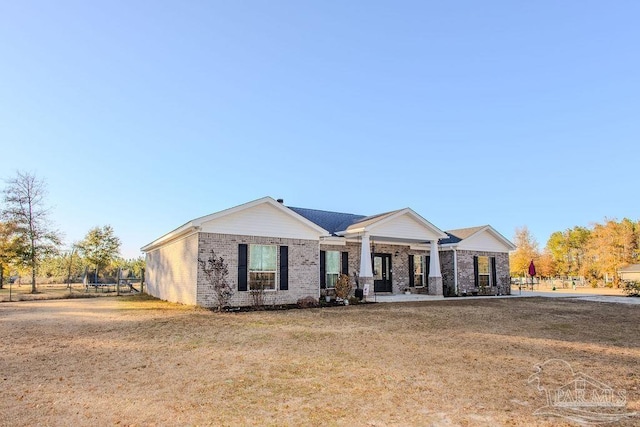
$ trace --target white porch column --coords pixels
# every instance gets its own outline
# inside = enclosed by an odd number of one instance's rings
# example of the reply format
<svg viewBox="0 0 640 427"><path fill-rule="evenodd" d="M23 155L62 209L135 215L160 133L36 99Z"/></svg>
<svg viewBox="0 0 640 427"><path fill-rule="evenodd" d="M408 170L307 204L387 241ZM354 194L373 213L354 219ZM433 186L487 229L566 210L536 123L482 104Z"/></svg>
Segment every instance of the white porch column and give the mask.
<svg viewBox="0 0 640 427"><path fill-rule="evenodd" d="M366 283L361 279L372 279L373 277L371 262L370 240L369 236L366 232L362 237L361 246L361 255L359 277L362 283Z"/></svg>
<svg viewBox="0 0 640 427"><path fill-rule="evenodd" d="M428 293L431 295L443 295L443 286L442 279L439 256L438 246L437 239L433 239L435 240L431 240L430 257L430 263L428 283Z"/></svg>

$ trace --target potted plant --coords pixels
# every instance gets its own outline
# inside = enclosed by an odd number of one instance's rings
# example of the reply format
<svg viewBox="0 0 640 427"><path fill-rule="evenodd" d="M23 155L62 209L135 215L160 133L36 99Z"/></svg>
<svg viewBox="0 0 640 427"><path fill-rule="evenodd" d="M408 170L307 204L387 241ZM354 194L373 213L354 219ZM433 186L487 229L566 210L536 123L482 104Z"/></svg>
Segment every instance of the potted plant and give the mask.
<svg viewBox="0 0 640 427"><path fill-rule="evenodd" d="M331 297L327 289L321 289L321 297L324 297L325 301L328 303L332 302L331 301Z"/></svg>
<svg viewBox="0 0 640 427"><path fill-rule="evenodd" d="M350 292L351 294L352 286L349 278L350 277L344 274L341 274L335 284L335 289L336 297L343 301L345 305L348 305L348 299Z"/></svg>

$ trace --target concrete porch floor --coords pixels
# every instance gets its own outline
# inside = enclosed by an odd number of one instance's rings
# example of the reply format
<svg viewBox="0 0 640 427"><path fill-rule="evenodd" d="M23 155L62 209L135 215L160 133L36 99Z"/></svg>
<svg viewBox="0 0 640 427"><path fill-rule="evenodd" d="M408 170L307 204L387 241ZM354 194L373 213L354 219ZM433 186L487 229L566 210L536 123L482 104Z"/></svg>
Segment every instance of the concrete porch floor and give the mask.
<svg viewBox="0 0 640 427"><path fill-rule="evenodd" d="M598 290L593 290L588 293L577 293L550 291L532 291L524 290L521 292L512 290L512 295L487 296L446 297L417 294L395 294L397 295L386 294L370 295L366 301L384 303L403 302L434 301L441 301L445 300L452 301L459 301L476 299L509 298L536 297L561 298L571 298L590 301L631 304L635 304L640 305L640 298L635 298L618 295L610 295L605 289L598 293Z"/></svg>
<svg viewBox="0 0 640 427"><path fill-rule="evenodd" d="M444 300L444 296L435 296L420 294L393 294L395 295L387 294L375 294L367 296L367 301L372 302L406 302L429 301L435 301Z"/></svg>

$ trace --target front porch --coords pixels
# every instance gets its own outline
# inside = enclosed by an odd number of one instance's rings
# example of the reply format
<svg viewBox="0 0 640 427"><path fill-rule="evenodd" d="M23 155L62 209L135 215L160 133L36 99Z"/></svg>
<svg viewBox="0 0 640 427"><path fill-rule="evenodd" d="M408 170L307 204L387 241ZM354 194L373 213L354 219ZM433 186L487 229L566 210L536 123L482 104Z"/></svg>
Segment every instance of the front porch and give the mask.
<svg viewBox="0 0 640 427"><path fill-rule="evenodd" d="M337 245L333 241L331 245L321 244L321 275L326 276L336 275L340 273L349 275L354 289L358 288L363 289L367 284L369 289L369 297L384 295L403 295L408 291L407 297L434 296L443 296L442 277L438 276L440 268L433 268L433 263L440 263L438 251L431 250L430 244L420 243L408 244L404 242L377 241L373 239L368 242L346 240L342 245ZM331 289L330 279L320 285ZM362 259L369 261L363 264ZM339 259L339 265L334 261ZM436 256L432 257L433 252Z"/></svg>

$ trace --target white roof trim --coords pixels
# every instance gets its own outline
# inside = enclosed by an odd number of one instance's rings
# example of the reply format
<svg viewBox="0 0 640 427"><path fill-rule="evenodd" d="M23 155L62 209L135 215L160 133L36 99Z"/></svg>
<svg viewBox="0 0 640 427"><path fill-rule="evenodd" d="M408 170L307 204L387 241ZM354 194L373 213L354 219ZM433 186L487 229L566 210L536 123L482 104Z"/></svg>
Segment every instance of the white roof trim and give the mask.
<svg viewBox="0 0 640 427"><path fill-rule="evenodd" d="M140 249L144 252L146 252L190 231L199 230L203 223L207 222L251 208L261 204L268 204L299 221L315 231L322 236L330 236L329 232L280 203L271 197L267 196L247 203L230 208L211 214L194 219L157 239Z"/></svg>
<svg viewBox="0 0 640 427"><path fill-rule="evenodd" d="M471 235L457 243L453 243L441 244L442 248L454 248L458 246L463 242L473 237L485 232L488 232L507 247L509 251L513 251L517 249L515 245L496 230L490 225L486 225Z"/></svg>
<svg viewBox="0 0 640 427"><path fill-rule="evenodd" d="M439 236L438 239L444 239L448 237L448 235L418 214L410 208L405 208L395 212L390 215L384 215L381 219L373 221L373 222L365 226L346 230L335 233L341 235L350 235L368 232L372 232L377 227L406 214L410 216L425 227Z"/></svg>
<svg viewBox="0 0 640 427"><path fill-rule="evenodd" d="M164 244L168 243L186 235L194 233L199 231L199 227L191 225L191 221L178 228L166 234L141 248L141 252L148 252Z"/></svg>

